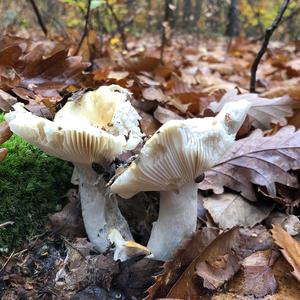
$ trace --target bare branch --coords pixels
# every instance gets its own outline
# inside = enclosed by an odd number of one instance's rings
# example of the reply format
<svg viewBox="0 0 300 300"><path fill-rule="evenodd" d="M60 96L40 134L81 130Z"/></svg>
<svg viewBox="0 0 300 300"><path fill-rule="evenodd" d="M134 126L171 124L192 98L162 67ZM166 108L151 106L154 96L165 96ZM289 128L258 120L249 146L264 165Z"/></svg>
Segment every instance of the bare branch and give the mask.
<svg viewBox="0 0 300 300"><path fill-rule="evenodd" d="M106 2L105 2L107 7L111 13L114 20L116 24L119 35L120 33L121 38L124 48L124 49L128 51L126 36L124 31L124 27L121 23L121 22L118 18L111 4L106 0Z"/></svg>
<svg viewBox="0 0 300 300"><path fill-rule="evenodd" d="M29 0L37 17L38 21L39 24L41 28L45 35L46 37L47 35L47 29L43 21L42 17L38 8L34 0Z"/></svg>
<svg viewBox="0 0 300 300"><path fill-rule="evenodd" d="M87 36L88 32L89 22L90 14L91 0L86 0L88 1L87 6L87 11L85 17L85 24L84 31L81 38L77 48L74 54L77 55L81 47L85 37Z"/></svg>
<svg viewBox="0 0 300 300"><path fill-rule="evenodd" d="M279 24L281 20L283 15L287 8L290 1L291 0L284 0L271 26L266 29L263 43L262 44L261 48L258 53L252 65L251 69L250 90L251 93L255 93L256 85L256 75L257 69L261 59L265 52L268 46L269 41L274 31L275 31Z"/></svg>

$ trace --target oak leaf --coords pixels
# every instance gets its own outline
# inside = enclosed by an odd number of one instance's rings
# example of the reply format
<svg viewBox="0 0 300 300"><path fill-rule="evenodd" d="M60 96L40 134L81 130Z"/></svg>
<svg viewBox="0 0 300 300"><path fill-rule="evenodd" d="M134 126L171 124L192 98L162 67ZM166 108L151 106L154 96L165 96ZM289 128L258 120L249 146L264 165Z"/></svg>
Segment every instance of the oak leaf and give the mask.
<svg viewBox="0 0 300 300"><path fill-rule="evenodd" d="M272 233L275 243L282 249L280 249L283 255L288 262L293 268L295 270L291 273L300 283L300 243L298 242L289 235L279 224L274 224L276 225L273 225Z"/></svg>
<svg viewBox="0 0 300 300"><path fill-rule="evenodd" d="M228 229L238 225L246 227L247 226L251 227L268 217L272 209L272 205L267 205L260 203L254 204L249 202L239 195L235 194L227 193L219 195L215 195L208 197L203 198L204 209L205 207L212 217L215 223L217 223L221 229Z"/></svg>
<svg viewBox="0 0 300 300"><path fill-rule="evenodd" d="M298 188L297 178L287 171L300 169L300 131L295 131L294 127L290 126L285 126L272 136L264 136L262 131L258 129L253 132L249 137L236 141L234 145L228 153L211 169L205 173L205 179L199 184L199 188L203 190L213 189L216 194L222 194L225 186L241 193L242 196L251 201L255 201L256 197L253 184L260 186L265 186L270 197L276 198L276 182L291 188Z"/></svg>

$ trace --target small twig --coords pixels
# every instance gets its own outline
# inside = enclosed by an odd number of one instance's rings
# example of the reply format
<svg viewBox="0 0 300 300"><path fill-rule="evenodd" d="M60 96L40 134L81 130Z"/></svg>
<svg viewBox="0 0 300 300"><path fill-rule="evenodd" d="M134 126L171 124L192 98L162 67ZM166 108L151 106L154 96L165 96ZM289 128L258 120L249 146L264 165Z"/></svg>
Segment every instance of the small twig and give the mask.
<svg viewBox="0 0 300 300"><path fill-rule="evenodd" d="M2 272L9 262L13 256L15 251L14 249L6 261L3 265L0 270L0 272Z"/></svg>
<svg viewBox="0 0 300 300"><path fill-rule="evenodd" d="M124 27L121 23L116 14L111 4L106 0L105 2L107 7L111 13L114 20L116 24L119 35L120 34L123 45L125 50L128 51L126 36L124 31Z"/></svg>
<svg viewBox="0 0 300 300"><path fill-rule="evenodd" d="M85 17L85 24L84 31L81 38L77 48L74 54L75 55L77 55L82 45L84 40L88 33L89 22L90 14L91 0L86 0L88 1L87 6L87 11Z"/></svg>
<svg viewBox="0 0 300 300"><path fill-rule="evenodd" d="M251 93L255 93L256 85L256 75L257 69L261 59L265 52L268 46L269 41L274 31L275 31L279 24L281 20L283 15L287 8L290 1L291 0L284 0L275 19L270 27L266 29L263 43L252 65L251 69L250 90Z"/></svg>
<svg viewBox="0 0 300 300"><path fill-rule="evenodd" d="M47 32L48 32L46 27L43 21L42 17L38 8L34 0L29 0L33 8L38 20L38 22L41 28L45 35L46 36L47 36Z"/></svg>
<svg viewBox="0 0 300 300"><path fill-rule="evenodd" d="M1 224L0 225L0 229L1 229L9 225L13 225L15 223L12 221L9 221L5 222Z"/></svg>

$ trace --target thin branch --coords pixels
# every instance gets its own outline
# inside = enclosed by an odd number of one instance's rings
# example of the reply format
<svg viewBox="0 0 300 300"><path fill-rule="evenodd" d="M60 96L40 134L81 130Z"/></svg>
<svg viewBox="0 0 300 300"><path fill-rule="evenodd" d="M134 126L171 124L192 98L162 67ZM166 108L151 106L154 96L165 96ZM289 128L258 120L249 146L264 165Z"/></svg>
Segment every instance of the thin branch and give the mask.
<svg viewBox="0 0 300 300"><path fill-rule="evenodd" d="M165 47L167 40L168 31L170 31L170 26L169 21L171 13L171 9L170 7L172 4L172 0L165 0L165 10L164 19L162 23L161 34L161 38L160 57L160 61L163 66L164 62L164 53Z"/></svg>
<svg viewBox="0 0 300 300"><path fill-rule="evenodd" d="M124 31L124 27L121 23L121 22L118 18L111 4L106 0L105 2L107 7L111 13L114 20L116 24L119 35L120 33L121 38L124 48L124 49L128 51L126 36Z"/></svg>
<svg viewBox="0 0 300 300"><path fill-rule="evenodd" d="M261 59L265 52L268 46L269 41L272 35L278 26L281 20L283 15L287 8L290 1L291 0L284 0L275 19L270 27L266 29L263 43L252 65L251 69L250 90L251 93L255 93L256 85L256 75L257 69Z"/></svg>
<svg viewBox="0 0 300 300"><path fill-rule="evenodd" d="M29 0L33 8L38 20L38 22L41 28L45 35L46 37L48 32L41 15L39 10L34 0Z"/></svg>
<svg viewBox="0 0 300 300"><path fill-rule="evenodd" d="M85 17L85 24L84 31L81 38L77 48L74 54L75 55L77 55L79 53L79 49L80 50L84 40L88 33L89 22L90 14L91 0L86 0L88 1L87 4L87 11Z"/></svg>

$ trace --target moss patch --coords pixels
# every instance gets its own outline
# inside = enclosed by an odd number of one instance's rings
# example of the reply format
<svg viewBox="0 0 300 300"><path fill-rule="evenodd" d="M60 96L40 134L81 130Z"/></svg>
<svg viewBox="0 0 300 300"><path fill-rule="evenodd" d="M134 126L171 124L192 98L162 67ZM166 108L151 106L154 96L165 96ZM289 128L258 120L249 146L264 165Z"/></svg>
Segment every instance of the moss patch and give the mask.
<svg viewBox="0 0 300 300"><path fill-rule="evenodd" d="M70 180L72 172L72 166L66 162L49 156L34 146L15 135L2 145L9 150L9 154L0 164L0 223L11 221L15 223L0 230L0 252L5 252L19 245L25 240L43 231L43 226L47 219L47 214L60 210L63 204L63 197L70 185ZM0 122L3 121L3 115L0 114Z"/></svg>

